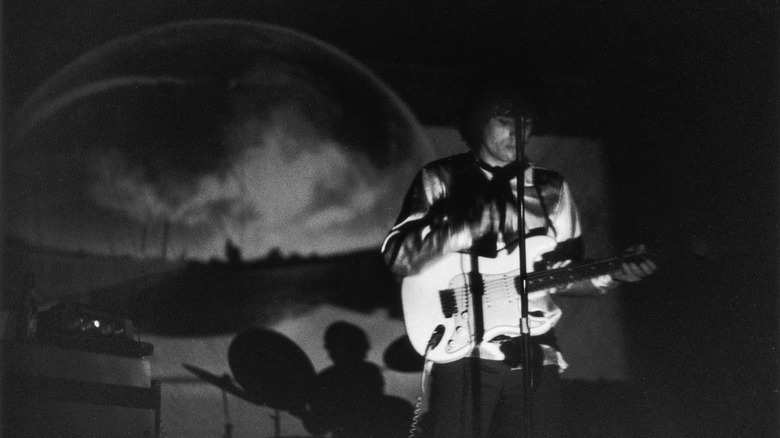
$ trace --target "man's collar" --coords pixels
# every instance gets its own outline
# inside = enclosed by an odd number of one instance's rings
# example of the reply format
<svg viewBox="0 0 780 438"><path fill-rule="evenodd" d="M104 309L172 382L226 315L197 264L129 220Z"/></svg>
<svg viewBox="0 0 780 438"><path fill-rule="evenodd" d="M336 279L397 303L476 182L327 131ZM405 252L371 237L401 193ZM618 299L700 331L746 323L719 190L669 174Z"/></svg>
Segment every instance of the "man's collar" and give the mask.
<svg viewBox="0 0 780 438"><path fill-rule="evenodd" d="M516 161L504 166L492 166L484 162L475 156L475 160L479 168L491 174L493 178L500 178L509 180L517 176L518 172L517 170L518 164ZM533 177L533 172L531 171L532 165L528 160L524 160L524 185L529 187L533 185L532 179Z"/></svg>

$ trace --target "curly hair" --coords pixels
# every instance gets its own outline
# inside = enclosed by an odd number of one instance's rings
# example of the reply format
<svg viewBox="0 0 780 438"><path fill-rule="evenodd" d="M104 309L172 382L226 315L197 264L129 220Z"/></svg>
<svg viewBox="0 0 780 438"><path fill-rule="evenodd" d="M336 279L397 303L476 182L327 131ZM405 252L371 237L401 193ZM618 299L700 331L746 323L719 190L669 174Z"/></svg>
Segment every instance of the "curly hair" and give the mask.
<svg viewBox="0 0 780 438"><path fill-rule="evenodd" d="M496 73L487 77L480 79L478 85L474 86L458 114L457 127L463 139L472 151L477 149L482 145L484 129L490 119L496 116L503 115L519 116L529 119L538 119L542 113L542 105L539 96L539 84L531 75L513 75L509 73Z"/></svg>

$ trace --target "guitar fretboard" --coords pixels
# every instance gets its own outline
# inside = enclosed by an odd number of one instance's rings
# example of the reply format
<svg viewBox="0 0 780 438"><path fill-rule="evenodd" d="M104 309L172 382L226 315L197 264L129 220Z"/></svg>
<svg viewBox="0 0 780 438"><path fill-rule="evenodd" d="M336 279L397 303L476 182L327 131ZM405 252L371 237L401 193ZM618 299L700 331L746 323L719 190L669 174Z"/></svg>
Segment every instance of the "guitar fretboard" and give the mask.
<svg viewBox="0 0 780 438"><path fill-rule="evenodd" d="M566 285L578 281L590 279L620 270L622 263L627 262L634 261L638 262L646 258L646 254L610 258L594 262L581 263L563 268L546 271L533 272L528 274L527 287L528 291L537 291Z"/></svg>

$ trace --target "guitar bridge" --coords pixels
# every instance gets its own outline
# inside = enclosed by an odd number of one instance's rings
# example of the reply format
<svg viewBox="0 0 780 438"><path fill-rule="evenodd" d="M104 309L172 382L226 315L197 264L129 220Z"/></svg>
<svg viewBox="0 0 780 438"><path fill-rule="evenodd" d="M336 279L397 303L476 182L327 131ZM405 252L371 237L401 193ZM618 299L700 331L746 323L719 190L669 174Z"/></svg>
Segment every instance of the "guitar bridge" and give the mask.
<svg viewBox="0 0 780 438"><path fill-rule="evenodd" d="M451 318L457 311L457 304L454 289L446 289L439 291L442 312L445 318Z"/></svg>

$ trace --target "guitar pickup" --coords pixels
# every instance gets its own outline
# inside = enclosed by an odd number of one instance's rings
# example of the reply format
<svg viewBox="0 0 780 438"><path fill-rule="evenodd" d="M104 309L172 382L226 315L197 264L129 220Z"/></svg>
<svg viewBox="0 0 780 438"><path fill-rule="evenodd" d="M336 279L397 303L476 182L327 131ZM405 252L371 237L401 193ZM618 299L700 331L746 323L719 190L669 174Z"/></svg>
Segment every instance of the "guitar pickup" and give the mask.
<svg viewBox="0 0 780 438"><path fill-rule="evenodd" d="M457 304L454 289L446 289L439 291L442 312L445 318L451 318L457 311Z"/></svg>

